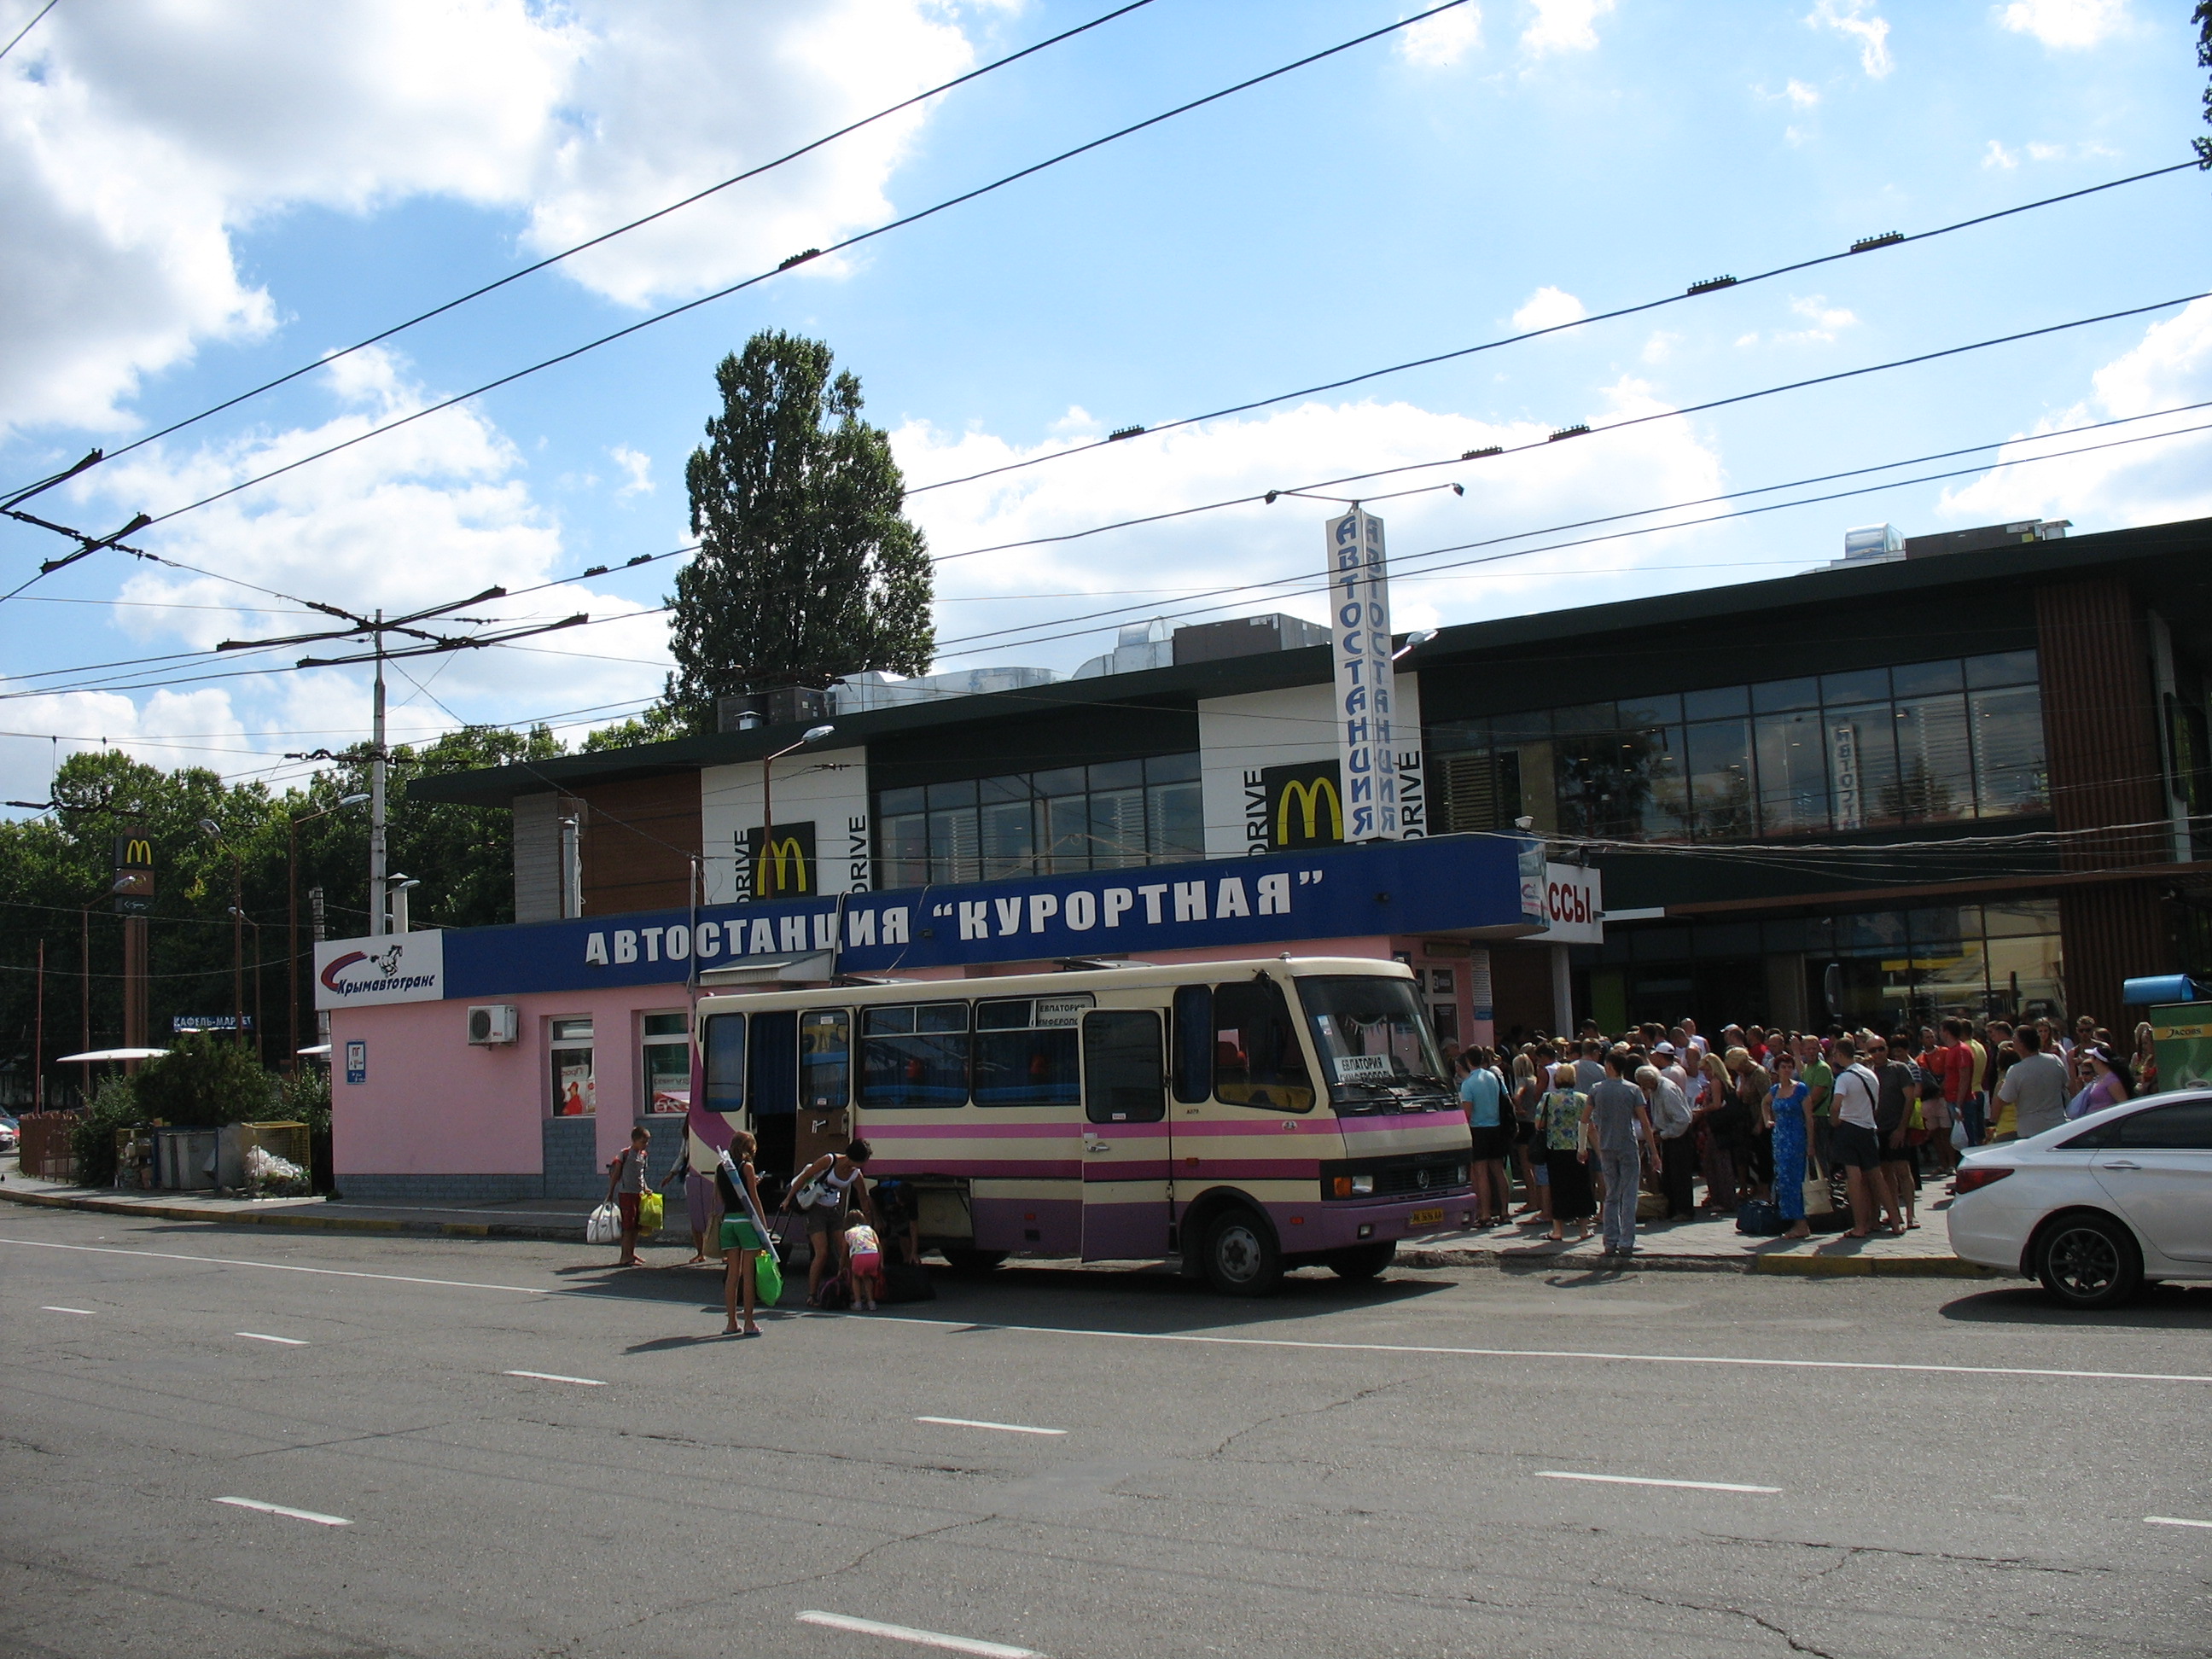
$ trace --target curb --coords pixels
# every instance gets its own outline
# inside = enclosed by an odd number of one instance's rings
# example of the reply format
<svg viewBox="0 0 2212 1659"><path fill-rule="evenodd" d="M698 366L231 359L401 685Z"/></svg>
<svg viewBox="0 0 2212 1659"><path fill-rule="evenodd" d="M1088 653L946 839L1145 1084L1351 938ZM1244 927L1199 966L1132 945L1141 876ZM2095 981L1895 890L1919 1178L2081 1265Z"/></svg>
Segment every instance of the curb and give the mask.
<svg viewBox="0 0 2212 1659"><path fill-rule="evenodd" d="M1910 1257L1826 1256L1768 1254L1722 1256L1638 1253L1625 1260L1515 1249L1401 1249L1396 1264L1413 1268L1442 1269L1484 1267L1522 1271L1551 1268L1597 1273L1675 1272L1820 1277L1863 1277L1983 1279L2004 1277L1999 1271L1949 1257Z"/></svg>
<svg viewBox="0 0 2212 1659"><path fill-rule="evenodd" d="M499 1223L444 1223L380 1218L304 1214L293 1211L212 1212L195 1208L99 1196L15 1191L0 1185L0 1200L21 1205L225 1226L250 1226L369 1235L495 1238L583 1243L583 1228L563 1229Z"/></svg>

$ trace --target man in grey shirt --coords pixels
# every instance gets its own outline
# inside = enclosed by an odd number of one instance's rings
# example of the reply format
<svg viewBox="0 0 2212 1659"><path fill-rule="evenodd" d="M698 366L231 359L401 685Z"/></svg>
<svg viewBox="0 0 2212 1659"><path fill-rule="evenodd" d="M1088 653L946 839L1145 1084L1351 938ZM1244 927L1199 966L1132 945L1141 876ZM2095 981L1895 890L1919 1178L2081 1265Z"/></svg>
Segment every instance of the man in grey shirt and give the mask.
<svg viewBox="0 0 2212 1659"><path fill-rule="evenodd" d="M1581 1056L1575 1060L1577 1090L1585 1093L1594 1093L1607 1074L1601 1059L1607 1047L1600 1039L1591 1038L1581 1041Z"/></svg>
<svg viewBox="0 0 2212 1659"><path fill-rule="evenodd" d="M1999 1100L2014 1106L2014 1138L2023 1139L2063 1123L2069 1092L2067 1068L2060 1060L2041 1051L2042 1037L2036 1026L2022 1024L2016 1031L2014 1039L2022 1055L2005 1073L1996 1090Z"/></svg>
<svg viewBox="0 0 2212 1659"><path fill-rule="evenodd" d="M1589 1131L1604 1184L1602 1206L1603 1255L1632 1255L1642 1165L1638 1133L1645 1144L1656 1145L1643 1090L1623 1078L1623 1068L1630 1063L1624 1051L1613 1050L1603 1058L1603 1078L1590 1091Z"/></svg>

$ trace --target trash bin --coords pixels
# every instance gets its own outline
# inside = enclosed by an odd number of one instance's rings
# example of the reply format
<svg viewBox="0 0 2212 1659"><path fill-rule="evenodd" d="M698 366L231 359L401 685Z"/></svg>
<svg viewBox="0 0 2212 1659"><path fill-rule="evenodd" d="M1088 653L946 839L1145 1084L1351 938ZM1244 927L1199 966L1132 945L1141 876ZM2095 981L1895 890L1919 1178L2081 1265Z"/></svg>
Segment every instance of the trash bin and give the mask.
<svg viewBox="0 0 2212 1659"><path fill-rule="evenodd" d="M213 1128L171 1128L157 1132L157 1164L159 1184L167 1190L208 1190L216 1187L215 1166L220 1133Z"/></svg>

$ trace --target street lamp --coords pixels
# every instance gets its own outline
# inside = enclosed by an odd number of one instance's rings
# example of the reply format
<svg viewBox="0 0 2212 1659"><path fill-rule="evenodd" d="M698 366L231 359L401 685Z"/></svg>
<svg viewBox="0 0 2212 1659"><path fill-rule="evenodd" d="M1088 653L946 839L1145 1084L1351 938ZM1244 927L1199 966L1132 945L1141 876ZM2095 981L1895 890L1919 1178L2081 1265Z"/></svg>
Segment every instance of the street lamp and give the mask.
<svg viewBox="0 0 2212 1659"><path fill-rule="evenodd" d="M243 1042L243 1001L242 973L243 953L242 858L222 839L221 827L212 819L202 819L199 827L203 833L216 842L217 848L229 857L234 864L234 892L230 911L234 922L234 1036Z"/></svg>
<svg viewBox="0 0 2212 1659"><path fill-rule="evenodd" d="M239 908L234 906L232 914L238 921L253 928L255 935L256 1006L255 1046L257 1061L264 1059L263 957L261 925Z"/></svg>
<svg viewBox="0 0 2212 1659"><path fill-rule="evenodd" d="M763 820L760 850L755 860L754 897L757 902L768 897L769 873L770 867L781 868L780 861L771 867L770 854L773 828L771 770L774 761L832 735L836 728L832 724L823 724L807 729L797 741L775 752L763 757Z"/></svg>
<svg viewBox="0 0 2212 1659"><path fill-rule="evenodd" d="M394 872L385 878L390 902L390 933L403 935L410 931L409 896L411 890L421 884L419 878L413 878L402 872Z"/></svg>
<svg viewBox="0 0 2212 1659"><path fill-rule="evenodd" d="M296 1071L299 1045L299 990L300 957L298 932L298 893L296 879L297 833L299 826L343 808L367 803L371 797L366 793L345 795L331 805L292 817L288 825L288 973L289 1008L287 1072Z"/></svg>

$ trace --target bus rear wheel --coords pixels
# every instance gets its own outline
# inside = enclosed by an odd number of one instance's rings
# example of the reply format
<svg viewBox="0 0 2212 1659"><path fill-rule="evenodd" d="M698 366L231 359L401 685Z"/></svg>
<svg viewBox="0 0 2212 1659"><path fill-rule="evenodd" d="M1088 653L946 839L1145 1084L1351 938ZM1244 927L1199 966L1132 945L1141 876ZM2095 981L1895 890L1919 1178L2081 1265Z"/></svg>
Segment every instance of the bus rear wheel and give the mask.
<svg viewBox="0 0 2212 1659"><path fill-rule="evenodd" d="M1279 1285L1284 1271L1279 1249L1267 1224L1250 1210L1234 1208L1223 1212L1207 1227L1201 1264L1210 1286L1222 1295L1251 1297L1272 1294Z"/></svg>
<svg viewBox="0 0 2212 1659"><path fill-rule="evenodd" d="M948 1265L954 1273L964 1277L978 1277L988 1274L999 1267L1007 1258L1007 1252L948 1246L941 1250Z"/></svg>
<svg viewBox="0 0 2212 1659"><path fill-rule="evenodd" d="M1391 1264L1396 1253L1396 1240L1345 1248L1327 1257L1328 1265L1336 1275L1347 1280L1362 1281L1374 1279Z"/></svg>

